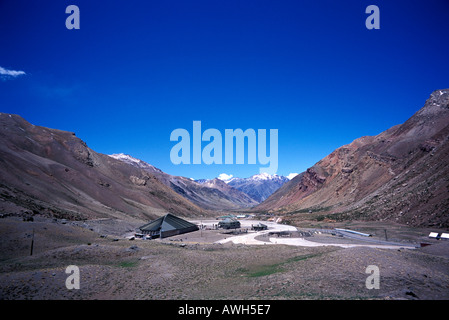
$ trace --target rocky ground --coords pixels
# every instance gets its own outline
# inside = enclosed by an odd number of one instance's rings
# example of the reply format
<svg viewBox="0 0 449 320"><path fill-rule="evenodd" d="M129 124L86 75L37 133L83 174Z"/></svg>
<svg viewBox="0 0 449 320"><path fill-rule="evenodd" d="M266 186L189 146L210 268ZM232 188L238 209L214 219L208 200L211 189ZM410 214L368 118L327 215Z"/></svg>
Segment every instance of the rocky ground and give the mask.
<svg viewBox="0 0 449 320"><path fill-rule="evenodd" d="M449 242L434 241L432 245L416 249L380 249L364 247L344 248L334 246L306 247L278 245L263 245L253 246L229 243L221 244L212 243L222 236L205 230L191 233L189 238L184 235L162 241L129 240L121 236L137 226L137 223L111 220L101 220L82 222L67 222L59 220L37 219L29 223L17 218L9 217L0 219L0 299L87 299L208 299L425 299L449 299ZM80 289L67 289L65 283L68 276L65 272L68 265L77 265L80 270ZM378 265L380 273L380 289L366 289L367 269L369 265ZM33 256L29 252L34 229ZM189 239L208 239L200 243Z"/></svg>

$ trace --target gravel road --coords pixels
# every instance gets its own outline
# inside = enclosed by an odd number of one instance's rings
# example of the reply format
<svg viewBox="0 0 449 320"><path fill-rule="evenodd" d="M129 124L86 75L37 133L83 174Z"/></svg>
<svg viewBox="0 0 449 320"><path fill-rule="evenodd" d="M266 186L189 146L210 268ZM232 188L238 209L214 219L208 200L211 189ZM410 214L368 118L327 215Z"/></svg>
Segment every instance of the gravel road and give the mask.
<svg viewBox="0 0 449 320"><path fill-rule="evenodd" d="M388 249L398 249L400 248L415 249L415 246L395 243L372 239L365 237L354 235L348 232L339 231L343 236L361 242L359 243L344 244L333 241L330 237L329 242L316 242L302 238L298 238L268 237L266 242L254 238L266 237L269 233L289 231L292 232L297 231L296 227L287 225L279 224L273 222L269 222L253 220L241 220L241 228L251 228L251 225L262 223L268 226L268 230L238 235L217 241L220 244L231 242L235 244L256 245L260 245L279 244L295 246L315 247L322 246L336 246L344 248L361 247L379 248Z"/></svg>

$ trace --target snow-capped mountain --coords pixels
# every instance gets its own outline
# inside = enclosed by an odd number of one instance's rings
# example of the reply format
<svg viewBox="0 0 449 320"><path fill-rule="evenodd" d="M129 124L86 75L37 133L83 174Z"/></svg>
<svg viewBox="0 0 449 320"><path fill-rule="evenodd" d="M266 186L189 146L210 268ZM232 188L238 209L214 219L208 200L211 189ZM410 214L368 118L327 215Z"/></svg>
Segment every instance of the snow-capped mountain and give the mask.
<svg viewBox="0 0 449 320"><path fill-rule="evenodd" d="M251 177L249 179L257 181L277 180L284 180L285 177L284 176L280 176L276 174L272 175L271 175L267 173L260 173L262 174L258 174L254 175Z"/></svg>
<svg viewBox="0 0 449 320"><path fill-rule="evenodd" d="M161 170L151 165L146 162L123 153L118 153L120 154L116 154L108 155L111 157L118 160L128 163L140 168L145 169L156 172L162 172Z"/></svg>
<svg viewBox="0 0 449 320"><path fill-rule="evenodd" d="M282 176L276 174L272 175L265 173L261 173L252 176L248 178L238 178L231 175L222 174L217 178L223 181L227 184L245 193L258 202L262 202L278 189L285 183L290 180L288 177Z"/></svg>

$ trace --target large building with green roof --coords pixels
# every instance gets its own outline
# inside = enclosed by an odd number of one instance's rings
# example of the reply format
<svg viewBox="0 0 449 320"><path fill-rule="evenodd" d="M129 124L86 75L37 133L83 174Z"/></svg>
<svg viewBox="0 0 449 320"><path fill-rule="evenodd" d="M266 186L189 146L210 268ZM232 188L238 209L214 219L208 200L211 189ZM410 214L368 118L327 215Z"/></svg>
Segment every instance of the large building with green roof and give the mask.
<svg viewBox="0 0 449 320"><path fill-rule="evenodd" d="M153 239L158 237L163 238L185 233L194 231L199 230L198 226L192 223L168 213L167 214L156 219L138 228L143 234L151 236Z"/></svg>

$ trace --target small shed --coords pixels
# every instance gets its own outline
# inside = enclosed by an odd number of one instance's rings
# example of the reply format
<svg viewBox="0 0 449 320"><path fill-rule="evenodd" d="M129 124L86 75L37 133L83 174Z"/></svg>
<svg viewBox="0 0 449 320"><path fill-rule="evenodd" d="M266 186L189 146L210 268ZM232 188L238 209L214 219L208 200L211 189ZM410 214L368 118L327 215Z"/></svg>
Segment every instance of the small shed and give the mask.
<svg viewBox="0 0 449 320"><path fill-rule="evenodd" d="M218 225L219 228L228 229L235 229L240 228L240 222L234 219L228 218L227 218L222 221L219 222Z"/></svg>
<svg viewBox="0 0 449 320"><path fill-rule="evenodd" d="M152 238L163 238L194 231L199 230L198 226L192 223L168 213L168 214L160 217L138 228L143 235L148 235Z"/></svg>
<svg viewBox="0 0 449 320"><path fill-rule="evenodd" d="M266 230L268 229L267 225L260 223L259 223L255 225L252 225L252 230L259 231Z"/></svg>

